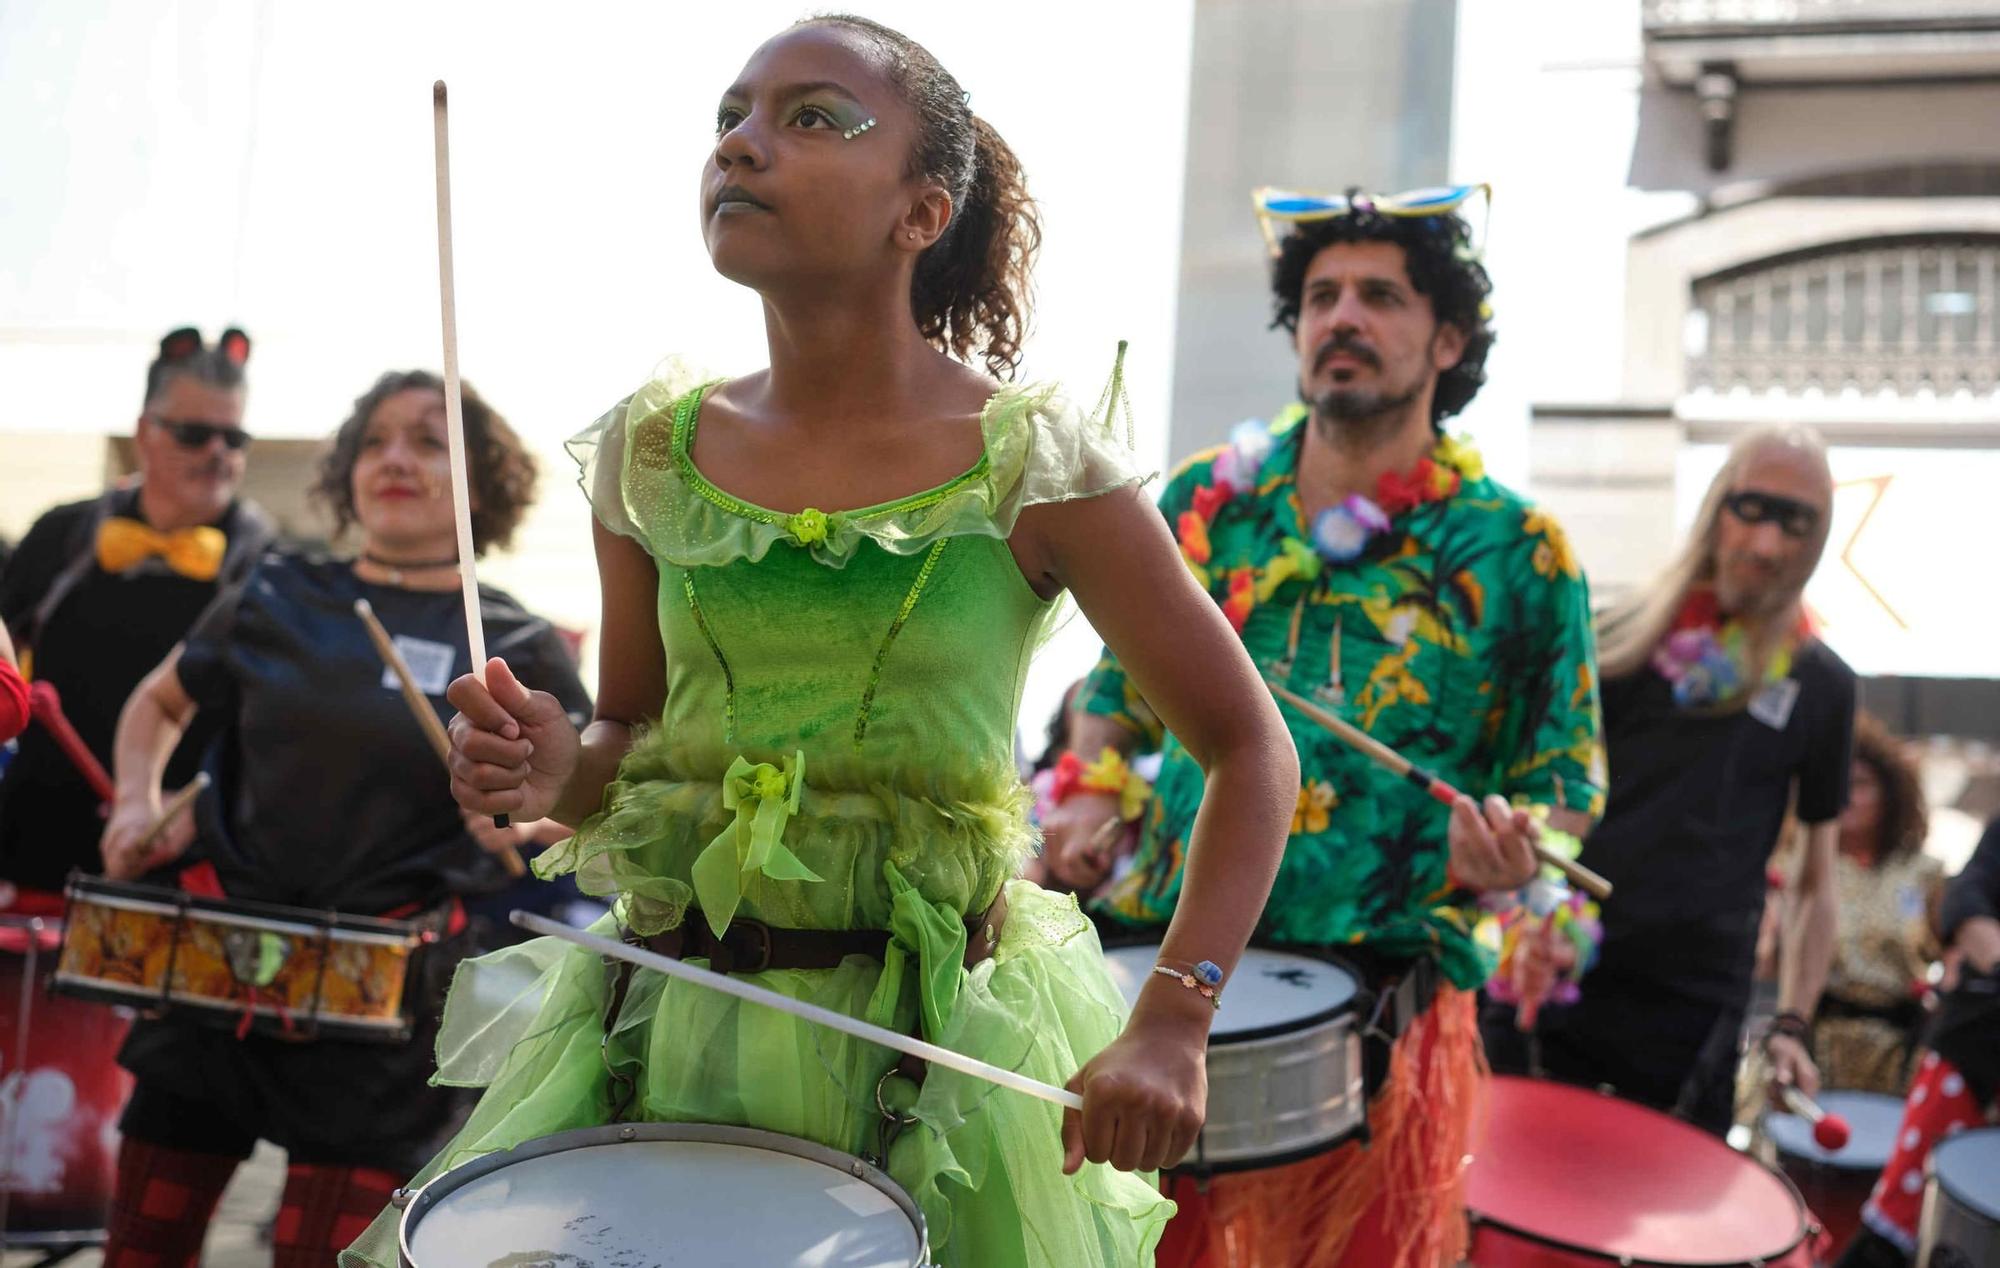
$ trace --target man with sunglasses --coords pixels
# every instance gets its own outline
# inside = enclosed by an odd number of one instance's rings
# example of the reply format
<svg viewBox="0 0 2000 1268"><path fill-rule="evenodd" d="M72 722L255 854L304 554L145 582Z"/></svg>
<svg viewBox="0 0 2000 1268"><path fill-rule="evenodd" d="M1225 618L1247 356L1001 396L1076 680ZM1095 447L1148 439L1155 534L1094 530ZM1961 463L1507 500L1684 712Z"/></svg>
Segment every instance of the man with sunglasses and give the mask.
<svg viewBox="0 0 2000 1268"><path fill-rule="evenodd" d="M240 578L274 536L265 512L238 497L249 437L242 424L249 339L232 328L211 348L192 327L166 335L150 368L134 439L139 479L86 500L54 508L39 518L0 572L0 616L16 639L29 677L55 686L63 714L98 760L108 767L117 716L131 690L171 649L219 592ZM22 908L54 903L69 870L101 871L97 845L103 826L97 793L43 726L30 726L0 786L0 876L19 888ZM192 779L212 729L197 719L168 767L169 789Z"/></svg>
<svg viewBox="0 0 2000 1268"><path fill-rule="evenodd" d="M1803 829L1804 847L1787 897L1777 1018L1763 1039L1774 1085L1796 1084L1810 1095L1819 1081L1804 1040L1831 963L1836 925L1835 864L1838 819L1847 799L1856 693L1854 673L1812 632L1801 598L1826 543L1833 485L1822 444L1809 428L1760 427L1740 439L1709 489L1690 540L1658 579L1612 606L1599 623L1599 656L1611 784L1605 814L1586 841L1581 859L1615 883L1603 910L1604 941L1573 1008L1543 1010L1533 1048L1514 1032L1512 1011L1489 1008L1483 1021L1495 1068L1534 1066L1555 1079L1612 1089L1720 1134L1729 1127L1769 863L1790 808Z"/></svg>
<svg viewBox="0 0 2000 1268"><path fill-rule="evenodd" d="M1160 1268L1427 1268L1462 1256L1466 1227L1459 1191L1481 1070L1473 993L1494 965L1473 934L1482 893L1514 891L1535 875L1533 803L1570 832L1583 828L1600 800L1603 780L1587 589L1574 554L1554 519L1488 477L1472 445L1444 428L1479 392L1491 343L1490 282L1457 209L1475 188L1379 198L1258 193L1272 259L1273 325L1285 331L1296 358L1296 399L1271 422L1241 423L1227 445L1195 455L1170 478L1159 504L1189 566L1229 618L1264 676L1368 732L1468 793L1447 810L1281 700L1303 776L1285 855L1255 936L1261 943L1341 958L1373 1000L1363 1046L1370 1136L1306 1159L1212 1177L1170 1176L1166 1189L1180 1206L1157 1251ZM1196 816L1228 818L1235 809L1208 796L1201 758L1155 722L1108 654L1088 680L1072 720L1069 784L1043 822L1046 855L1063 860L1102 849L1118 821L1139 818L1132 862L1090 906L1110 935L1153 936L1173 918ZM1150 804L1136 794L1124 753L1157 748L1162 760Z"/></svg>

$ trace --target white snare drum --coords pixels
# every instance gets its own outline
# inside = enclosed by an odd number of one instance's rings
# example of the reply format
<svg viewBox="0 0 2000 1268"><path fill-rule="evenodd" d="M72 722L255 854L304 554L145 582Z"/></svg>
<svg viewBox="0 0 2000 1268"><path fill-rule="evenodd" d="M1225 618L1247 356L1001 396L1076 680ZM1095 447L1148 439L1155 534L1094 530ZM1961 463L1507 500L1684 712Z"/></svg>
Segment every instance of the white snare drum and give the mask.
<svg viewBox="0 0 2000 1268"><path fill-rule="evenodd" d="M1223 990L1207 1050L1208 1098L1206 1123L1195 1148L1180 1169L1203 1173L1277 1166L1325 1152L1357 1133L1365 1124L1366 1103L1356 1003L1358 982L1337 965L1302 954L1254 948L1247 950ZM1134 1002L1159 959L1157 943L1106 948L1109 972L1128 1002Z"/></svg>
<svg viewBox="0 0 2000 1268"><path fill-rule="evenodd" d="M1915 1263L1921 1268L1973 1268L2000 1263L2000 1128L1983 1128L1948 1137L1934 1147L1927 1164L1930 1177L1922 1209L1919 1252Z"/></svg>
<svg viewBox="0 0 2000 1268"><path fill-rule="evenodd" d="M750 1128L679 1123L637 1123L564 1131L479 1159L438 1176L409 1198L400 1225L401 1262L408 1268L543 1268L622 1268L629 1264L663 1268L929 1268L926 1224L908 1194L881 1172L857 1158L810 1142Z"/></svg>

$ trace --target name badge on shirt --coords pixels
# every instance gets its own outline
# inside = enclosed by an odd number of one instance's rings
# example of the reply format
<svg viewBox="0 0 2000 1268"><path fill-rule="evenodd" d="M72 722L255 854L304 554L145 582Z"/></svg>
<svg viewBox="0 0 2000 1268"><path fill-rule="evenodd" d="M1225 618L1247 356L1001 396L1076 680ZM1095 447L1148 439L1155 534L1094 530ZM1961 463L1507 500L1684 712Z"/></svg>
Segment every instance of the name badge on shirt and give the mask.
<svg viewBox="0 0 2000 1268"><path fill-rule="evenodd" d="M1800 686L1796 679L1788 677L1766 685L1753 697L1748 707L1749 714L1758 721L1775 730L1782 731L1786 728L1799 694Z"/></svg>
<svg viewBox="0 0 2000 1268"><path fill-rule="evenodd" d="M420 691L427 695L440 696L444 694L452 678L455 649L450 645L396 633L391 640L407 664ZM385 665L382 680L383 687L390 690L401 690L394 669Z"/></svg>

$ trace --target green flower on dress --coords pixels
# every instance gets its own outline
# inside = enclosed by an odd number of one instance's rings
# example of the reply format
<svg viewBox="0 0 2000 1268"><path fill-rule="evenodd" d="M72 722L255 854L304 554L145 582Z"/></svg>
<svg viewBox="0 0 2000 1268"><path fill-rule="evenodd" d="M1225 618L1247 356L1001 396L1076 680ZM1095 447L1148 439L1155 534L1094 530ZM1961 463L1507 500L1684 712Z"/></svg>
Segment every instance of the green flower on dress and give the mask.
<svg viewBox="0 0 2000 1268"><path fill-rule="evenodd" d="M827 541L829 521L825 513L813 508L807 508L786 518L785 528L796 544L804 547Z"/></svg>

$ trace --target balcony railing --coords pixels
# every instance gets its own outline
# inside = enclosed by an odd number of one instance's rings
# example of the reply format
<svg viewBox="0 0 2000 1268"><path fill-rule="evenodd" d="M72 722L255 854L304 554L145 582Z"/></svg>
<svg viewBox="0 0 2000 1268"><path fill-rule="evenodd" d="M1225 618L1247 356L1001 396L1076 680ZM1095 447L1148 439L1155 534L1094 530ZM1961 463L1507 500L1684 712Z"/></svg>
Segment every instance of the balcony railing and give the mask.
<svg viewBox="0 0 2000 1268"><path fill-rule="evenodd" d="M1882 29L1949 29L1967 24L1982 25L2000 21L2000 0L1642 0L1642 22L1648 35L1674 35L1723 28L1758 30L1785 27L1863 31Z"/></svg>
<svg viewBox="0 0 2000 1268"><path fill-rule="evenodd" d="M1958 235L1853 243L1770 261L1696 281L1688 344L1690 388L1719 392L1888 392L1902 396L1994 393L2000 370L2000 237Z"/></svg>

